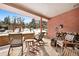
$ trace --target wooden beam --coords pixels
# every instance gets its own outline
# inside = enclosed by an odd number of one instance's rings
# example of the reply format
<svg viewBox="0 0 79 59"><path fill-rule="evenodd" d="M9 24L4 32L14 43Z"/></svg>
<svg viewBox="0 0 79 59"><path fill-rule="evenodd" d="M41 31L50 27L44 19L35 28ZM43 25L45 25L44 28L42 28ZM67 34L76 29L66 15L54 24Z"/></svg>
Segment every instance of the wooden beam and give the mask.
<svg viewBox="0 0 79 59"><path fill-rule="evenodd" d="M42 14L36 12L28 8L23 6L18 3L3 3L5 4L12 7L16 8L29 13L33 14L46 19L50 19L50 18Z"/></svg>

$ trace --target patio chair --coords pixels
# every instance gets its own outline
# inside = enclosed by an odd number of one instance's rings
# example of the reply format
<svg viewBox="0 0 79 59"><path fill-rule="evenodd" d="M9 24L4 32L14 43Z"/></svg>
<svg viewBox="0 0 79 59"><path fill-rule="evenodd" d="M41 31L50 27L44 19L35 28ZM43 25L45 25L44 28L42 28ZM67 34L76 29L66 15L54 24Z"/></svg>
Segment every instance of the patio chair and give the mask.
<svg viewBox="0 0 79 59"><path fill-rule="evenodd" d="M18 33L20 34L9 34L10 44L9 53L8 51L8 56L10 56L11 49L18 47L21 47L21 55L23 55L23 45L22 38L22 34Z"/></svg>
<svg viewBox="0 0 79 59"><path fill-rule="evenodd" d="M74 38L73 42L76 43L76 48L79 49L79 34L77 32Z"/></svg>
<svg viewBox="0 0 79 59"><path fill-rule="evenodd" d="M38 34L38 38L35 38L36 41L39 42L40 45L44 44L44 41L42 40L44 36L44 33L46 32L42 32Z"/></svg>

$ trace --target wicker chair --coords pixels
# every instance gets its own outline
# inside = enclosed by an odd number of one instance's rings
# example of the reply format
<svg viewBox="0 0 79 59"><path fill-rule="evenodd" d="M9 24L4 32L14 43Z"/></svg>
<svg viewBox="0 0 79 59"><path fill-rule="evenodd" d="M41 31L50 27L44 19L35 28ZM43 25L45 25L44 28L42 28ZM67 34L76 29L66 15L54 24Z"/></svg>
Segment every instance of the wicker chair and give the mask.
<svg viewBox="0 0 79 59"><path fill-rule="evenodd" d="M10 44L9 53L8 51L8 56L10 56L11 49L15 48L16 47L22 47L21 51L21 55L23 55L23 43L22 38L22 34L18 33L20 34L9 34Z"/></svg>

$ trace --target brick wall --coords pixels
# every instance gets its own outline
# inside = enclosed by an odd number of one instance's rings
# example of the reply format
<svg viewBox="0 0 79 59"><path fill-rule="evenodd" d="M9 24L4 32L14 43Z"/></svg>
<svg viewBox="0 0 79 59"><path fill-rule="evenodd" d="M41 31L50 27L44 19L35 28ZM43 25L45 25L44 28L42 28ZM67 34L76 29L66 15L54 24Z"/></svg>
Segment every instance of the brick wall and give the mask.
<svg viewBox="0 0 79 59"><path fill-rule="evenodd" d="M79 8L75 8L77 9L74 9L70 11L64 13L60 15L56 16L52 18L48 21L48 36L51 38L55 36L55 27L61 24L65 25L64 26L63 31L70 32L79 32Z"/></svg>

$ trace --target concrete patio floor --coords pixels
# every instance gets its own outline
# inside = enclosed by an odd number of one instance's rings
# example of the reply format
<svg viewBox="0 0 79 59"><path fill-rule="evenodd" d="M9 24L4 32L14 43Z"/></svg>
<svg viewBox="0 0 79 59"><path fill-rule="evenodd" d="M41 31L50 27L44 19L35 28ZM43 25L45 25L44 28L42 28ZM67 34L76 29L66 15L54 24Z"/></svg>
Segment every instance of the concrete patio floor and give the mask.
<svg viewBox="0 0 79 59"><path fill-rule="evenodd" d="M50 39L43 38L43 39L46 44L47 45L43 46L40 47L41 55L37 55L40 56L56 56L60 55L56 52L55 48L51 47L50 43ZM6 45L8 46L0 47L0 56L7 56L8 55L9 45ZM13 56L15 56L21 53L19 52L21 51L20 48L15 48L14 50L13 48L14 52L12 50L11 54ZM25 49L25 43L23 44L24 48L23 51L24 49L23 56L25 56L27 49L26 47Z"/></svg>

